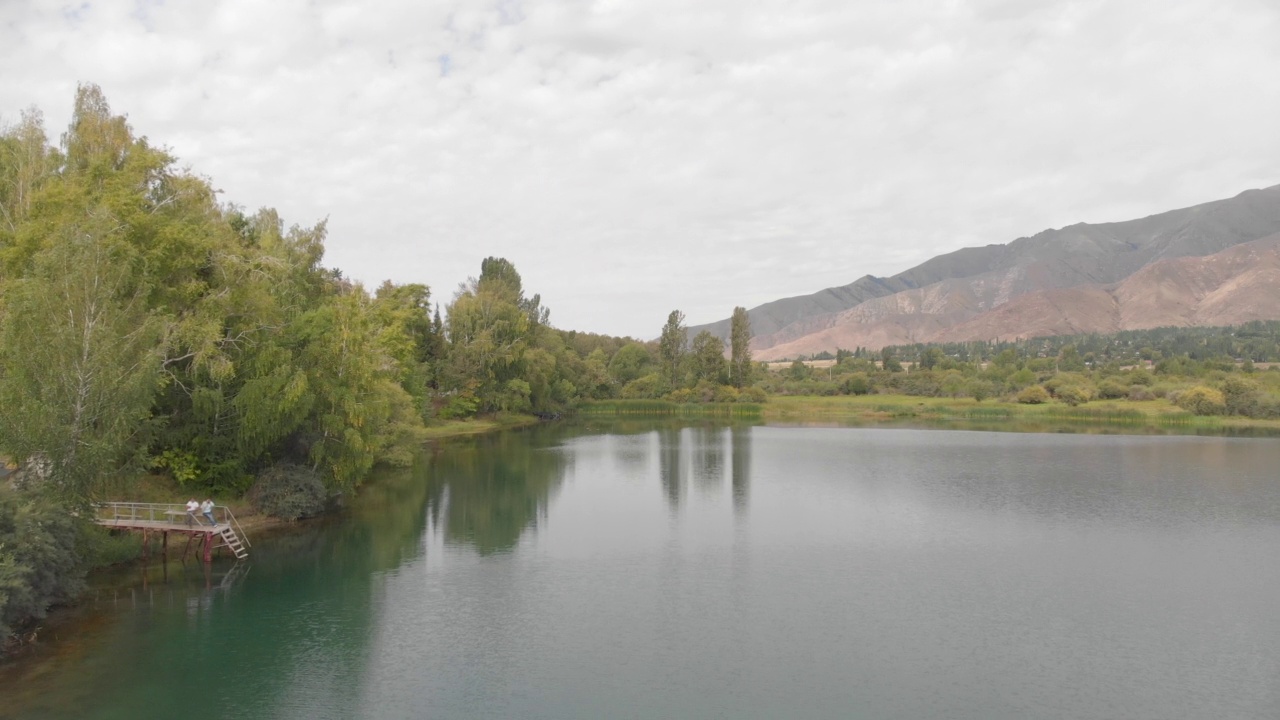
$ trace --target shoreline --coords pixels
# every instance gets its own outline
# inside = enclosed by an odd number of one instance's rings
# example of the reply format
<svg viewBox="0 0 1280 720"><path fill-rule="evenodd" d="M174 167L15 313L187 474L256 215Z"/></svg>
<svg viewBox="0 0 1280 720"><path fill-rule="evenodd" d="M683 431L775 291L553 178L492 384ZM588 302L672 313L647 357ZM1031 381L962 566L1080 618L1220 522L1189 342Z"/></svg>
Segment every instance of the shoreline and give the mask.
<svg viewBox="0 0 1280 720"><path fill-rule="evenodd" d="M991 431L1027 429L1032 426L1108 431L1144 431L1200 434L1280 436L1280 419L1261 419L1238 416L1197 416L1163 399L1138 401L1099 400L1072 406L1059 402L1030 405L1003 400L976 401L971 398L946 398L888 394L871 394L858 396L772 395L765 403L678 403L649 400L610 400L586 404L578 411L580 416L609 417L661 416L710 419L753 419L769 424L840 423L898 425L903 423L964 424Z"/></svg>
<svg viewBox="0 0 1280 720"><path fill-rule="evenodd" d="M428 426L423 436L426 443L531 426L542 421L535 416L529 415L502 414L488 417L449 421L439 425ZM286 520L261 513L243 497L219 502L230 508L246 534L255 533L275 534L300 525L333 517L333 512L295 520ZM91 572L137 563L140 557L90 568ZM177 492L178 497L184 493ZM358 486L354 492L359 492Z"/></svg>
<svg viewBox="0 0 1280 720"><path fill-rule="evenodd" d="M20 638L31 637L9 645L4 644L5 638L0 638L0 667L21 663L24 657L41 646L39 636L48 630L57 641L59 628L74 621L82 609L90 587L97 583L102 587L136 585L137 577L121 583L121 578L134 569L150 567L156 563L155 558L145 559L140 550L136 554L123 559L95 563L91 561L86 571L86 594L67 604L49 608L47 618L34 623L15 635ZM303 529L315 523L330 521L339 514L332 512L295 520L286 520L258 512L245 498L218 501L231 509L244 533L254 539L267 538ZM427 427L424 436L425 444L535 425L543 421L535 415L503 414L493 416L451 421ZM138 495L157 502L181 502L175 499L190 494L165 479L151 477L140 480L135 490L130 498L113 497L109 499L140 501Z"/></svg>

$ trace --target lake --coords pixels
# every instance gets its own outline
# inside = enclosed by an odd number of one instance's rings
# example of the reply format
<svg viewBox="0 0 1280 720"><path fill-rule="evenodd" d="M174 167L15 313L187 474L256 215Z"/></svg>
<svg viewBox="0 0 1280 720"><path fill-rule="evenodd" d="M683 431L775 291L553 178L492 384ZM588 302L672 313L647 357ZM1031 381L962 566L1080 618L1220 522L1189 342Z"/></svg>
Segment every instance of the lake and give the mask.
<svg viewBox="0 0 1280 720"><path fill-rule="evenodd" d="M1280 718L1280 441L1273 439L946 431L894 428L785 427L593 420L440 443L411 470L384 473L362 489L343 517L256 542L249 561L152 567L142 582L99 581L74 619L56 625L48 648L0 670L0 717L25 718L521 718L1152 718Z"/></svg>

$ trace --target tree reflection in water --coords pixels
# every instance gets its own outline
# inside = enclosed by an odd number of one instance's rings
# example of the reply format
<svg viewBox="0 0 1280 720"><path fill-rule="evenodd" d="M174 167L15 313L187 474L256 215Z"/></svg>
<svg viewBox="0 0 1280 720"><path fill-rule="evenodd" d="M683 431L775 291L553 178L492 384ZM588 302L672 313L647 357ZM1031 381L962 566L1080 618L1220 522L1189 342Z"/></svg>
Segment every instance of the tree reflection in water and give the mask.
<svg viewBox="0 0 1280 720"><path fill-rule="evenodd" d="M548 434L536 430L509 432L449 442L441 445L429 458L428 511L434 525L442 527L447 544L472 544L481 555L507 551L514 547L526 528L535 526L545 517L547 505L552 494L560 485L568 467L566 456L539 438Z"/></svg>

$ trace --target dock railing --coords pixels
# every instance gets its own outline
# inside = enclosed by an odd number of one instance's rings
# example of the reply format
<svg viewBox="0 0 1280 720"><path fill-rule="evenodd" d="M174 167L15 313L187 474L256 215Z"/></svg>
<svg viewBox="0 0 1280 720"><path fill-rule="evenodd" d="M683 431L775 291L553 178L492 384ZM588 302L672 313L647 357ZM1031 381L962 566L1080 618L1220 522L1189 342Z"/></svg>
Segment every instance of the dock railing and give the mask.
<svg viewBox="0 0 1280 720"><path fill-rule="evenodd" d="M165 524L179 522L186 514L185 504L171 503L106 502L97 505L95 519L99 523L129 524L148 523Z"/></svg>

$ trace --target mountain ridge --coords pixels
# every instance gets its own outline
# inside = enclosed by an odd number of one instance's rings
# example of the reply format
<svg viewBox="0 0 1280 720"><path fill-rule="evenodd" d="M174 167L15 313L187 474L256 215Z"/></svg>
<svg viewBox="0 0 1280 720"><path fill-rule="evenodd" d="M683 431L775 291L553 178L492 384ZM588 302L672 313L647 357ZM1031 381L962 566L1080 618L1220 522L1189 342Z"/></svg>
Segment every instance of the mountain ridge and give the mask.
<svg viewBox="0 0 1280 720"><path fill-rule="evenodd" d="M770 359L858 345L870 348L943 336L948 328L964 326L1000 330L993 324L1000 318L1011 319L1009 312L975 325L976 319L1026 295L1076 288L1093 288L1094 292L1051 296L1056 303L1083 303L1078 310L1066 309L1063 314L1094 318L1104 304L1096 294L1097 288L1118 284L1144 268L1162 260L1209 256L1280 232L1280 185L1244 191L1232 197L1125 221L1091 224L1082 222L1005 243L963 248L937 256L887 279L866 275L848 285L825 289L814 294L780 299L749 310L754 334L751 346L757 358ZM728 319L690 328L691 334L704 330L727 338ZM1280 317L1280 299L1274 309L1267 307L1268 317ZM860 340L854 345L829 346L840 340ZM1014 335L1010 332L996 332L1001 337ZM1082 325L1098 326L1092 319Z"/></svg>

